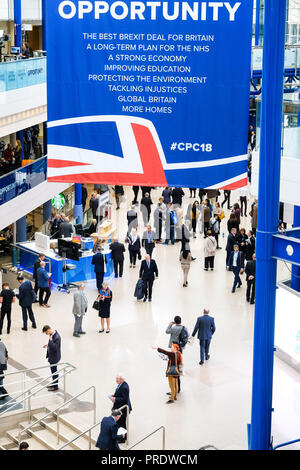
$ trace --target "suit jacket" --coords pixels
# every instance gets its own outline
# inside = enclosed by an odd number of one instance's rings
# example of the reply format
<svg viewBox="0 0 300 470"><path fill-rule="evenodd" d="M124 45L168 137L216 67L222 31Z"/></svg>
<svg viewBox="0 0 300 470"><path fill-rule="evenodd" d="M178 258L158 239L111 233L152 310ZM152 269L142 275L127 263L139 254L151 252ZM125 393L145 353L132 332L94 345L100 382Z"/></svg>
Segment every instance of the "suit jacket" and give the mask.
<svg viewBox="0 0 300 470"><path fill-rule="evenodd" d="M182 203L182 198L184 195L185 194L181 187L177 188L174 188L172 191L172 198L173 204L177 204L181 205Z"/></svg>
<svg viewBox="0 0 300 470"><path fill-rule="evenodd" d="M119 242L112 242L114 243L110 244L110 249L112 253L112 259L116 261L122 261L124 260L124 256L125 248L124 244L123 244Z"/></svg>
<svg viewBox="0 0 300 470"><path fill-rule="evenodd" d="M129 412L131 412L132 408L129 396L130 391L127 382L123 382L120 386L115 392L113 396L115 397L115 399L112 410L118 409L125 405L129 405ZM121 413L126 414L127 409L123 409Z"/></svg>
<svg viewBox="0 0 300 470"><path fill-rule="evenodd" d="M49 287L49 275L45 269L46 268L39 267L37 270L37 283L39 288L45 288Z"/></svg>
<svg viewBox="0 0 300 470"><path fill-rule="evenodd" d="M251 260L247 262L245 270L246 276L246 280L248 281L249 276L254 276L254 280L255 280L256 272L256 260Z"/></svg>
<svg viewBox="0 0 300 470"><path fill-rule="evenodd" d="M208 315L204 315L202 316L197 318L197 321L192 334L193 338L195 336L198 331L198 339L201 340L211 340L212 336L214 333L216 329L215 325L214 318Z"/></svg>
<svg viewBox="0 0 300 470"><path fill-rule="evenodd" d="M72 313L77 316L80 316L85 315L88 305L88 301L86 296L83 291L79 290L78 291L74 293L73 300L74 300Z"/></svg>
<svg viewBox="0 0 300 470"><path fill-rule="evenodd" d="M148 244L148 231L146 230L143 234L142 243L142 245L145 249ZM151 231L151 240L150 245L151 245L155 244L156 236L155 232L152 229Z"/></svg>
<svg viewBox="0 0 300 470"><path fill-rule="evenodd" d="M58 332L56 330L52 338L52 340L49 340L47 350L46 358L47 358L49 363L51 364L55 364L59 362L61 358L61 338Z"/></svg>
<svg viewBox="0 0 300 470"><path fill-rule="evenodd" d="M141 264L139 275L140 278L144 280L150 280L154 281L155 279L155 274L157 278L158 276L158 269L155 260L151 259L149 269L146 260L143 260Z"/></svg>
<svg viewBox="0 0 300 470"><path fill-rule="evenodd" d="M226 251L232 252L233 250L233 246L236 242L237 244L237 237L231 233L229 233L227 240Z"/></svg>
<svg viewBox="0 0 300 470"><path fill-rule="evenodd" d="M70 238L72 235L73 231L73 227L71 223L67 222L62 222L59 227L59 238L62 238L63 235L66 238Z"/></svg>
<svg viewBox="0 0 300 470"><path fill-rule="evenodd" d="M104 450L119 450L118 441L122 439L122 436L117 436L118 428L117 423L111 415L110 417L105 417L102 419L100 433L96 445L99 449Z"/></svg>
<svg viewBox="0 0 300 470"><path fill-rule="evenodd" d="M240 251L238 252L239 254L237 260L237 266L238 268L243 269L244 267L244 253ZM233 250L230 255L228 264L231 269L233 265L234 252Z"/></svg>
<svg viewBox="0 0 300 470"><path fill-rule="evenodd" d="M92 259L92 265L94 265L94 271L97 272L105 272L104 266L105 258L103 254L99 252L94 255Z"/></svg>
<svg viewBox="0 0 300 470"><path fill-rule="evenodd" d="M41 262L40 258L37 258L35 262L34 261L33 277L34 280L37 281L37 271L40 266L40 262Z"/></svg>
<svg viewBox="0 0 300 470"><path fill-rule="evenodd" d="M19 295L18 293L19 301L19 305L22 307L27 307L31 306L34 300L34 293L32 285L30 281L28 280L24 280L21 284L19 288Z"/></svg>

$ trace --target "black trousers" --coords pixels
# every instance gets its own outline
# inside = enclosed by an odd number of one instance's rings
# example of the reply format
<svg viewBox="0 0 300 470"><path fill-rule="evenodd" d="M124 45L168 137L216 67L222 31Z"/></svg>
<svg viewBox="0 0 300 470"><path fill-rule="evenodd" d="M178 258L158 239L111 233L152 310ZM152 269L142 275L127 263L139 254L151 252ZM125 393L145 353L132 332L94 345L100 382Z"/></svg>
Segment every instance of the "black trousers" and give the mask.
<svg viewBox="0 0 300 470"><path fill-rule="evenodd" d="M136 265L136 261L138 252L129 250L129 254L130 262L131 265Z"/></svg>
<svg viewBox="0 0 300 470"><path fill-rule="evenodd" d="M240 197L241 211L241 216L243 216L243 213L246 217L247 213L247 198L246 196L242 196ZM243 210L243 205L244 207L244 213Z"/></svg>
<svg viewBox="0 0 300 470"><path fill-rule="evenodd" d="M27 325L28 317L32 323L32 326L36 326L35 318L33 312L31 304L30 306L22 307L23 325L24 328L27 329Z"/></svg>
<svg viewBox="0 0 300 470"><path fill-rule="evenodd" d="M208 269L210 267L212 270L214 267L214 256L208 256L210 257L205 257L205 269Z"/></svg>
<svg viewBox="0 0 300 470"><path fill-rule="evenodd" d="M49 287L42 287L40 288L39 289L39 304L42 305L48 304L48 301L51 295L51 291ZM45 294L45 298L44 296Z"/></svg>
<svg viewBox="0 0 300 470"><path fill-rule="evenodd" d="M152 299L152 294L153 282L155 281L151 280L147 279L148 280L144 280L144 289L145 289L144 293L144 297L147 298Z"/></svg>
<svg viewBox="0 0 300 470"><path fill-rule="evenodd" d="M198 219L194 218L192 220L192 227L194 235L196 232L197 220Z"/></svg>
<svg viewBox="0 0 300 470"><path fill-rule="evenodd" d="M146 252L150 257L151 259L152 257L152 255L155 245L154 243L148 243L146 239L145 248Z"/></svg>
<svg viewBox="0 0 300 470"><path fill-rule="evenodd" d="M255 300L255 279L251 280L248 280L247 283L246 299L251 302L254 302Z"/></svg>
<svg viewBox="0 0 300 470"><path fill-rule="evenodd" d="M114 267L115 277L122 277L123 273L123 270L124 260L113 260Z"/></svg>
<svg viewBox="0 0 300 470"><path fill-rule="evenodd" d="M224 196L224 200L221 204L222 208L227 200L227 208L230 209L230 192L229 194L225 193Z"/></svg>
<svg viewBox="0 0 300 470"><path fill-rule="evenodd" d="M35 279L34 291L36 295L38 294L39 288L37 279Z"/></svg>
<svg viewBox="0 0 300 470"><path fill-rule="evenodd" d="M5 310L1 309L0 324L0 334L2 334L3 324L5 317L6 315L7 317L7 331L8 335L10 333L11 323L11 310Z"/></svg>
<svg viewBox="0 0 300 470"><path fill-rule="evenodd" d="M56 364L55 366L50 364L50 366L53 382L52 381L51 386L55 386L54 387L58 386L58 381L59 375L57 373L57 368Z"/></svg>
<svg viewBox="0 0 300 470"><path fill-rule="evenodd" d="M100 291L101 290L104 277L104 272L98 272L94 273L96 274L96 283L98 291L99 293Z"/></svg>

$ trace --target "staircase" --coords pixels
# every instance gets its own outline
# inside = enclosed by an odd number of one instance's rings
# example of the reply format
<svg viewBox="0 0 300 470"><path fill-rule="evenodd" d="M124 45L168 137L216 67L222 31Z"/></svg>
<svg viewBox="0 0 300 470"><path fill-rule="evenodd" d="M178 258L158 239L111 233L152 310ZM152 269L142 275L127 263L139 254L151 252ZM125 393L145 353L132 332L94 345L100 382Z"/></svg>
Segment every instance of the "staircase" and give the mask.
<svg viewBox="0 0 300 470"><path fill-rule="evenodd" d="M33 425L29 430L19 435L19 432L28 427L28 420L24 415L23 419L19 422L19 426L15 426L5 432L0 439L0 449L7 450L17 450L19 440L28 442L30 450L56 450L63 444L68 442L83 432L68 420L59 415L59 431L57 431L57 413L45 408L32 412L31 420ZM89 446L89 440L88 435L84 435L64 448L66 450L87 450ZM96 439L91 438L92 450L96 450ZM40 421L48 412L50 415ZM33 423L37 421L39 421L35 426Z"/></svg>

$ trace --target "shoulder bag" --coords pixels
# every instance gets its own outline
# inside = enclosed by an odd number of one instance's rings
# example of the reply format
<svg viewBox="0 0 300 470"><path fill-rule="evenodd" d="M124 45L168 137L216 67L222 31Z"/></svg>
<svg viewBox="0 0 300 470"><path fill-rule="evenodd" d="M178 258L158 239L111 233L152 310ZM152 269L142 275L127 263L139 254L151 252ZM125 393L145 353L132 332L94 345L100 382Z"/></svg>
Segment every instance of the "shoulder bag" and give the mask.
<svg viewBox="0 0 300 470"><path fill-rule="evenodd" d="M171 361L166 372L166 376L172 376L179 377L181 375L177 362L177 352L175 352L175 365L171 365Z"/></svg>

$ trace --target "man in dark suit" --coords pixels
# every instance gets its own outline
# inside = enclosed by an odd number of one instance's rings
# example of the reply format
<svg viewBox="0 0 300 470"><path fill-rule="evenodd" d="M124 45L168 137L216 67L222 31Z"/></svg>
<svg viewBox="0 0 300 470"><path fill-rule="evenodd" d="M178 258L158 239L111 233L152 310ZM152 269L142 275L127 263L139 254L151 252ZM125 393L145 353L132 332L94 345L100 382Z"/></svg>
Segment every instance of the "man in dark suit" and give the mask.
<svg viewBox="0 0 300 470"><path fill-rule="evenodd" d="M82 183L81 187L81 191L82 205L82 209L83 213L84 213L86 205L86 201L88 196L88 193L86 188Z"/></svg>
<svg viewBox="0 0 300 470"><path fill-rule="evenodd" d="M255 300L255 287L256 267L256 255L254 254L253 253L252 260L248 261L245 269L247 285L246 298L249 303L250 301L250 304L254 304Z"/></svg>
<svg viewBox="0 0 300 470"><path fill-rule="evenodd" d="M155 243L156 235L154 231L152 229L151 225L148 225L146 230L143 235L142 241L142 245L144 248L147 254L149 254L150 258L152 257L152 254L155 247Z"/></svg>
<svg viewBox="0 0 300 470"><path fill-rule="evenodd" d="M133 205L136 205L138 202L137 197L138 199L139 187L140 186L133 186L132 189L133 187L134 196L134 200L132 202Z"/></svg>
<svg viewBox="0 0 300 470"><path fill-rule="evenodd" d="M98 292L100 292L102 285L104 277L105 270L105 266L104 263L106 263L105 255L103 255L100 251L93 256L92 261L92 265L94 265L94 271L96 275L96 281Z"/></svg>
<svg viewBox="0 0 300 470"><path fill-rule="evenodd" d="M119 277L121 278L123 274L124 256L125 248L124 244L120 243L116 238L113 243L110 244L110 249L112 253L112 258L114 266L115 277L117 278Z"/></svg>
<svg viewBox="0 0 300 470"><path fill-rule="evenodd" d="M116 378L117 387L113 395L109 397L113 403L112 410L117 410L126 405L129 407L129 414L132 410L132 408L129 395L130 393L129 387L122 374L118 374ZM122 410L122 415L118 422L118 428L121 427L127 429L126 423L127 413L127 407Z"/></svg>
<svg viewBox="0 0 300 470"><path fill-rule="evenodd" d="M237 241L237 230L236 228L232 228L230 234L228 235L226 249L226 254L227 252L226 259L226 267L229 268L229 261L230 255L233 250L233 247L234 245Z"/></svg>
<svg viewBox="0 0 300 470"><path fill-rule="evenodd" d="M58 332L52 329L49 325L45 325L42 330L42 332L49 336L49 341L47 345L44 345L44 348L47 348L47 352L46 357L50 365L52 376L52 384L46 388L50 391L58 391L58 382L57 365L61 359L61 338Z"/></svg>
<svg viewBox="0 0 300 470"><path fill-rule="evenodd" d="M241 251L239 251L239 245L235 244L229 258L229 269L233 272L234 276L234 282L233 284L232 293L234 293L237 286L239 288L242 284L242 282L240 278L240 273L241 275L244 271L244 253Z"/></svg>
<svg viewBox="0 0 300 470"><path fill-rule="evenodd" d="M131 209L129 209L127 213L128 231L127 233L130 234L132 228L137 228L138 226L138 215L135 209L135 206L132 206Z"/></svg>
<svg viewBox="0 0 300 470"><path fill-rule="evenodd" d="M155 260L151 259L150 255L146 254L144 259L141 264L139 275L140 279L144 280L144 297L143 301L146 302L148 296L149 301L153 300L152 299L152 291L153 283L155 279L155 276L158 277L158 269Z"/></svg>
<svg viewBox="0 0 300 470"><path fill-rule="evenodd" d="M38 284L37 270L41 267L40 266L41 261L44 261L45 257L45 255L41 253L38 257L34 263L33 276L33 278L35 282L34 290L36 295L38 294L39 287Z"/></svg>
<svg viewBox="0 0 300 470"><path fill-rule="evenodd" d="M198 338L200 342L200 360L199 364L203 366L204 360L204 355L206 360L209 360L210 356L209 355L209 351L211 339L216 329L215 325L214 318L209 315L209 310L204 308L203 312L203 316L197 318L197 321L192 334L192 337L194 337L198 331Z"/></svg>
<svg viewBox="0 0 300 470"><path fill-rule="evenodd" d="M73 229L73 227L69 220L69 218L65 218L65 220L60 224L59 229L59 238L65 237L63 238L68 238L72 237Z"/></svg>
<svg viewBox="0 0 300 470"><path fill-rule="evenodd" d="M118 436L118 427L117 423L121 416L121 411L112 411L111 417L104 417L101 422L101 427L99 436L97 440L96 447L102 450L120 450L118 442L126 437L123 435Z"/></svg>
<svg viewBox="0 0 300 470"><path fill-rule="evenodd" d="M173 205L179 205L181 208L182 203L182 199L185 194L181 187L174 187L172 191L172 199Z"/></svg>
<svg viewBox="0 0 300 470"><path fill-rule="evenodd" d="M19 305L21 306L22 310L23 322L23 326L22 330L27 332L27 325L28 315L32 324L32 328L37 328L35 319L32 308L32 303L36 301L36 296L31 283L29 280L25 280L21 274L17 279L20 284L19 290L19 294L17 296L19 299Z"/></svg>
<svg viewBox="0 0 300 470"><path fill-rule="evenodd" d="M142 197L141 202L140 210L141 210L144 223L144 225L145 227L148 223L150 218L152 201L148 192L147 193L146 191L145 196Z"/></svg>

